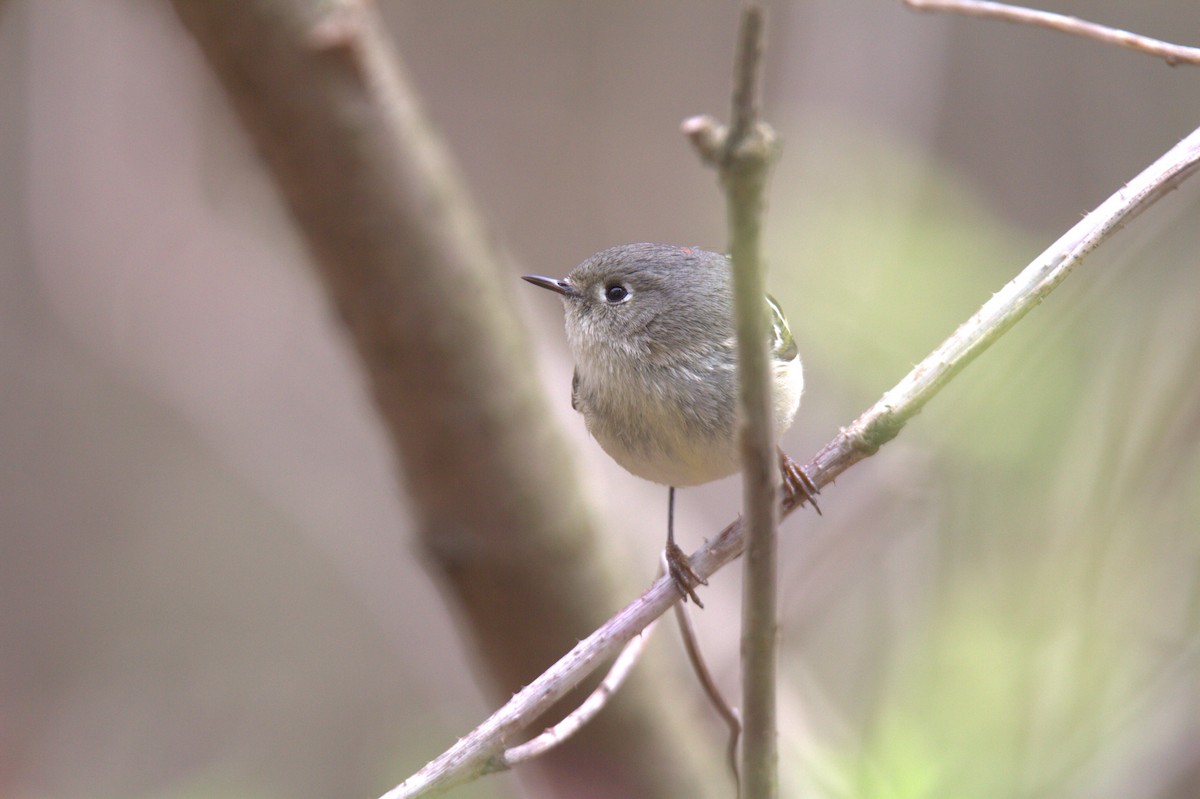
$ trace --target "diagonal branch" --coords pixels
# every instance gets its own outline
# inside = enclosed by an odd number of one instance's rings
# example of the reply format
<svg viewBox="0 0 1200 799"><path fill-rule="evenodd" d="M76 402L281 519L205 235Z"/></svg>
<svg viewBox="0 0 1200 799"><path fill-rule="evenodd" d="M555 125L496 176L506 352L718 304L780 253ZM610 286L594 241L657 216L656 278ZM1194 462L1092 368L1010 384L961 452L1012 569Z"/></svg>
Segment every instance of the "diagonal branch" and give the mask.
<svg viewBox="0 0 1200 799"><path fill-rule="evenodd" d="M1195 130L1080 221L1009 282L871 408L837 436L806 467L817 486L824 486L852 464L875 453L881 445L894 438L906 423L959 372L1042 301L1092 250L1200 168L1200 129Z"/></svg>
<svg viewBox="0 0 1200 799"><path fill-rule="evenodd" d="M843 430L806 464L805 469L818 488L826 485L856 463L868 457L896 435L950 380L1042 301L1093 250L1200 168L1200 128L1196 129L1088 215L1044 251L874 405ZM470 779L503 749L505 741L614 654L637 633L680 599L672 580L662 577L641 596L581 642L467 736L383 798L423 797ZM746 541L740 520L730 524L691 558L694 569L706 578L741 554ZM781 514L786 515L799 506L799 499L785 499Z"/></svg>

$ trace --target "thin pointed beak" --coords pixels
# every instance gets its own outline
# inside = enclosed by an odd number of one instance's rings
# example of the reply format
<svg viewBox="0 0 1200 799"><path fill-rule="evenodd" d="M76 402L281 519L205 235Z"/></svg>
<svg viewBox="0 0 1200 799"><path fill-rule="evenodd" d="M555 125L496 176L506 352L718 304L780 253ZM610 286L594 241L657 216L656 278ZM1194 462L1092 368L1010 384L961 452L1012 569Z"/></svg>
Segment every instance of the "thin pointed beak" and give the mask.
<svg viewBox="0 0 1200 799"><path fill-rule="evenodd" d="M577 290L565 279L558 279L535 275L525 275L521 278L532 284L549 290L567 297L573 297L578 296Z"/></svg>

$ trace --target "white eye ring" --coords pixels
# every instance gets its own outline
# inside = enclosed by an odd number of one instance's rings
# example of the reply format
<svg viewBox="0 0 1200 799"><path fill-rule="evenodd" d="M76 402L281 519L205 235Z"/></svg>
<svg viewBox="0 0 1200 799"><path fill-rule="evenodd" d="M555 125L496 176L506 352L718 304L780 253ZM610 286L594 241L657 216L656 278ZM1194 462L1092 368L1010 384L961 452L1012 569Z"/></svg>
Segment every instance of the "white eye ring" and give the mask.
<svg viewBox="0 0 1200 799"><path fill-rule="evenodd" d="M606 287L603 292L603 297L606 302L613 305L623 303L633 295L626 285L615 283Z"/></svg>

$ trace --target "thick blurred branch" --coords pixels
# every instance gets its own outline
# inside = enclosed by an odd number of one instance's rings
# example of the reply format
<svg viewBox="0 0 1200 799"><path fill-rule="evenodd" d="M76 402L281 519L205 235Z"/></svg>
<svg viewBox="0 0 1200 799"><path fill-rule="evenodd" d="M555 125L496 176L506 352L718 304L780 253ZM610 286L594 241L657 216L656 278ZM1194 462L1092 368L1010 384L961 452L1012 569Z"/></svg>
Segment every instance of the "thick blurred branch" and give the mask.
<svg viewBox="0 0 1200 799"><path fill-rule="evenodd" d="M362 360L373 396L404 470L426 553L453 595L496 684L506 693L526 683L586 630L596 627L621 591L614 562L596 542L597 525L581 493L569 449L553 425L523 329L515 315L498 256L449 158L432 132L369 3L307 0L174 0L176 11L196 39L258 148L312 253L330 297ZM586 742L543 760L558 796L574 793L584 772L593 796L708 796L720 785L719 764L708 765L693 745L697 733L682 722L683 688L658 684L643 667L611 709L587 729ZM506 731L506 737L533 721L531 715ZM587 766L599 760L620 768Z"/></svg>
<svg viewBox="0 0 1200 799"><path fill-rule="evenodd" d="M1160 57L1172 66L1179 64L1200 65L1200 48L1172 44L1131 32L1102 25L1066 15L986 0L903 0L904 4L916 10L950 12L1047 28L1057 31L1092 39Z"/></svg>
<svg viewBox="0 0 1200 799"><path fill-rule="evenodd" d="M826 486L852 465L876 453L956 375L1043 300L1093 250L1200 168L1200 132L1198 128L1088 215L1044 251L875 404L841 432L804 466L817 488ZM642 629L680 599L672 579L660 578L641 596L582 641L468 735L384 798L428 796L436 790L471 779L472 773L503 749L505 736L534 717L607 660ZM705 579L741 554L745 545L744 525L737 519L697 552L690 561L698 574ZM802 497L788 494L780 511L784 517L801 505Z"/></svg>

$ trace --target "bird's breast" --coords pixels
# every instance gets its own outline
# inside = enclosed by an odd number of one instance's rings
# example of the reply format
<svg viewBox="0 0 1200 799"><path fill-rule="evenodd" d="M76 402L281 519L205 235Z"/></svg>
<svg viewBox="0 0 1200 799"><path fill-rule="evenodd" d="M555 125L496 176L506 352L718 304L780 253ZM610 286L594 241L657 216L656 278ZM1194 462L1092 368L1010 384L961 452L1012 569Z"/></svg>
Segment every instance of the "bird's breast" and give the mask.
<svg viewBox="0 0 1200 799"><path fill-rule="evenodd" d="M667 485L686 486L709 482L737 471L738 462L734 423L735 413L734 383L722 370L685 368L652 369L643 367L636 369L578 370L573 402L584 418L589 431L605 451L626 470L642 478Z"/></svg>

